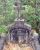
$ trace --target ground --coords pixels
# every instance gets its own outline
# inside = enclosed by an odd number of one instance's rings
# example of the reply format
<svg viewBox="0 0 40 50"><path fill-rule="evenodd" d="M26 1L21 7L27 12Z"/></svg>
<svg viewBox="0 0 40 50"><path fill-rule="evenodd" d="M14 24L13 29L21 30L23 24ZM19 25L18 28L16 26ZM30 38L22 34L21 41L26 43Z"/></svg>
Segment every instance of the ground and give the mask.
<svg viewBox="0 0 40 50"><path fill-rule="evenodd" d="M14 44L9 42L7 45L4 45L4 49L2 50L33 50L33 48L29 46L26 46L26 44L23 44L23 46L21 45L20 47L18 44Z"/></svg>

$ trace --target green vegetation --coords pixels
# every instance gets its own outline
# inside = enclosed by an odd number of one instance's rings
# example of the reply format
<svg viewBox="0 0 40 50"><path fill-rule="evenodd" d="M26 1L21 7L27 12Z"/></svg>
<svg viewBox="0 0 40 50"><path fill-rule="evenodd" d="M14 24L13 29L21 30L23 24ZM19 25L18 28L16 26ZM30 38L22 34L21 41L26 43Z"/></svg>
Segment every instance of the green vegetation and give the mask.
<svg viewBox="0 0 40 50"><path fill-rule="evenodd" d="M21 15L23 15L27 23L31 24L33 26L31 27L38 30L38 33L40 33L39 29L40 31L40 0L27 0L23 1L25 0L20 0L22 4L25 8L26 9L22 11ZM16 0L0 0L0 33L5 32L6 32L7 28L6 30L6 26L7 26L15 21L13 20L15 19L17 14L16 13L13 6L14 6L14 1ZM4 26L5 26L5 27L4 28Z"/></svg>
<svg viewBox="0 0 40 50"><path fill-rule="evenodd" d="M7 27L6 29L5 26L0 26L0 33L3 33L7 31Z"/></svg>

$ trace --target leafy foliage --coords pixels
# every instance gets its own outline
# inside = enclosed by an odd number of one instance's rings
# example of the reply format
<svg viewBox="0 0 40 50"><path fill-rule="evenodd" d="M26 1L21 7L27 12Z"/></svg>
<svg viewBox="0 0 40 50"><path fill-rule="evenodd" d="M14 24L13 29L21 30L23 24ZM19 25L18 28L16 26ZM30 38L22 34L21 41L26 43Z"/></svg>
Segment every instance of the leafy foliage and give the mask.
<svg viewBox="0 0 40 50"><path fill-rule="evenodd" d="M7 32L7 28L3 25L1 26L0 27L0 36L2 33L6 33Z"/></svg>

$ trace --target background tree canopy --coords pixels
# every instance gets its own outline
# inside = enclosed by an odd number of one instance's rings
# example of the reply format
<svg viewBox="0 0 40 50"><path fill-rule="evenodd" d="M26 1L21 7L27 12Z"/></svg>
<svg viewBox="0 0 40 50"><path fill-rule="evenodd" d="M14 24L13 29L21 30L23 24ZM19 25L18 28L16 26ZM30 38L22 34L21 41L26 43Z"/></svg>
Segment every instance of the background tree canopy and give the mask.
<svg viewBox="0 0 40 50"><path fill-rule="evenodd" d="M39 34L40 34L40 0L27 0L23 1L25 0L20 0L22 4L25 8L24 11L23 9L21 15L23 15L27 23L31 24L33 29L36 29ZM14 6L15 0L0 0L0 33L4 32L8 29L6 28L5 27L14 22L15 17L16 19L16 14L17 16L15 9L14 11ZM2 30L2 31L1 32L1 30Z"/></svg>

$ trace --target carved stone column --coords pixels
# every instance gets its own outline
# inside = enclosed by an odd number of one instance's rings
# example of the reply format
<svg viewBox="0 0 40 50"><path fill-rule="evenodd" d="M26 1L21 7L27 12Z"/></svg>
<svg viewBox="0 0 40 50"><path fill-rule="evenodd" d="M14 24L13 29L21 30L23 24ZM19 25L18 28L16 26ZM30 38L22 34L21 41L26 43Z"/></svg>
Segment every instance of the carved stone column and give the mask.
<svg viewBox="0 0 40 50"><path fill-rule="evenodd" d="M26 43L28 43L28 33L26 29L26 32L25 37Z"/></svg>

